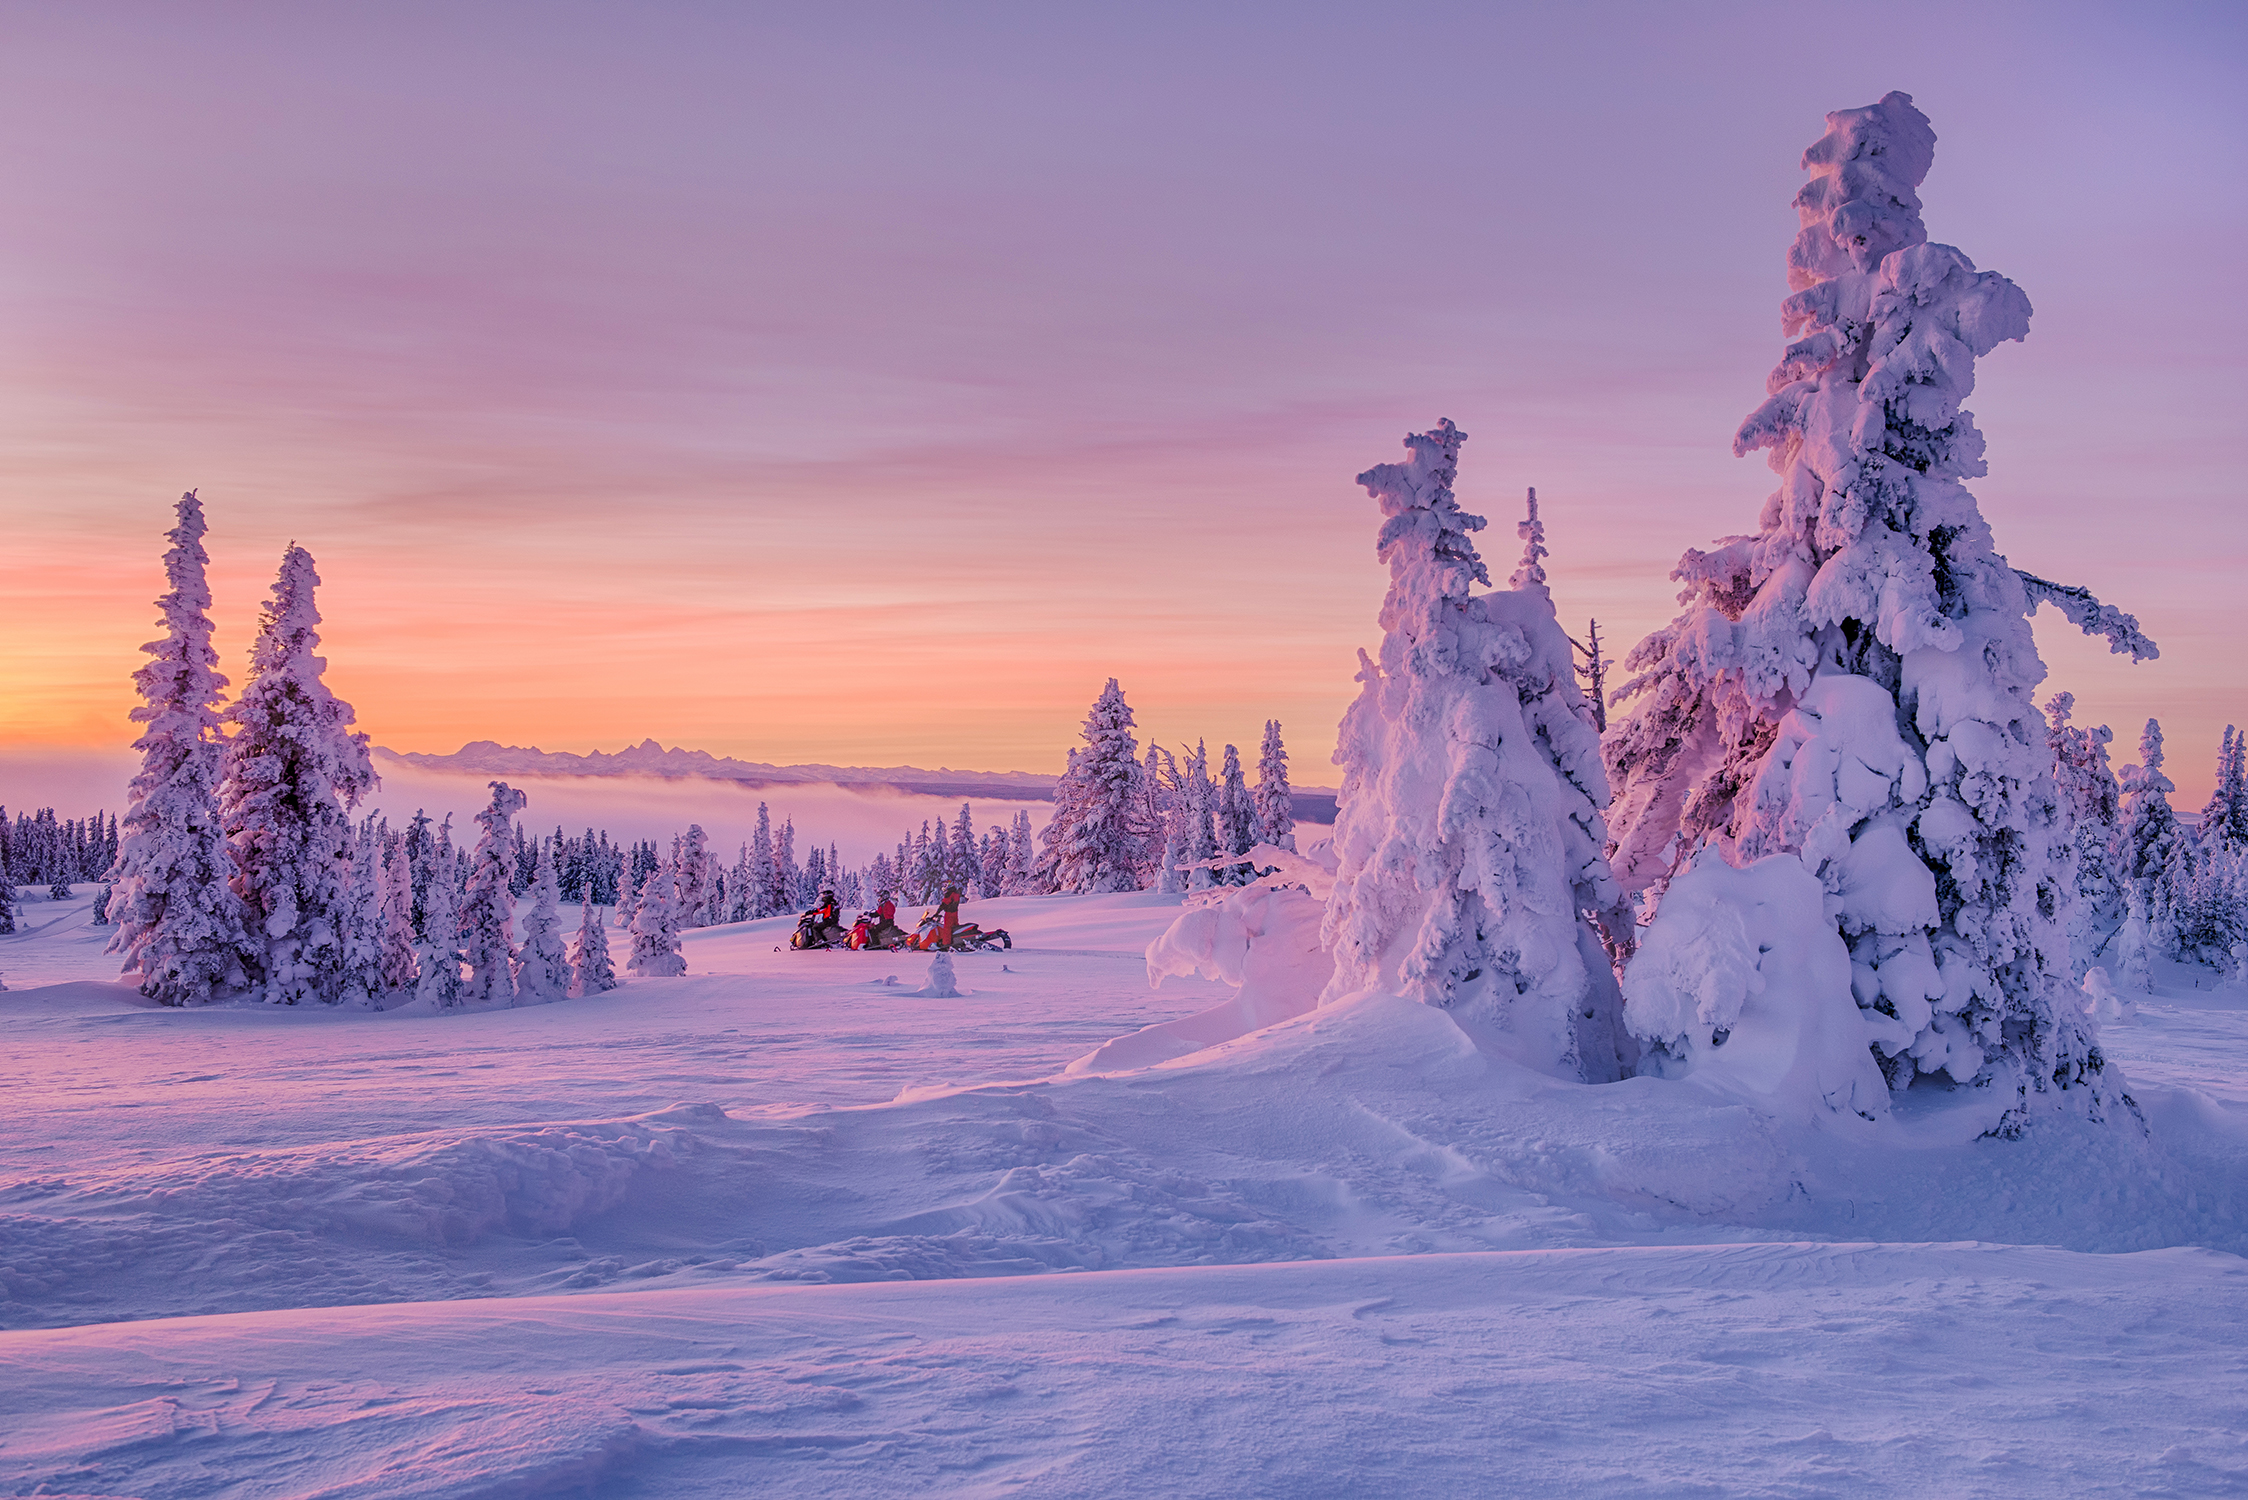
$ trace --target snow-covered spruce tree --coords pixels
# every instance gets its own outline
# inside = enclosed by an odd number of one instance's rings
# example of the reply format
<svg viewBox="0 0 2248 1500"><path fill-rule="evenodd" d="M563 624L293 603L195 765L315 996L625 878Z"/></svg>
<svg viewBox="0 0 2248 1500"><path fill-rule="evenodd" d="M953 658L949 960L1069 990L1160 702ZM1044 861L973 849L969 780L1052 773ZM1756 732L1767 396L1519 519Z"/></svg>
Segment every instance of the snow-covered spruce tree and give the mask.
<svg viewBox="0 0 2248 1500"><path fill-rule="evenodd" d="M383 974L381 888L381 835L372 816L358 824L350 856L344 913L344 962L340 982L341 1002L369 1009L381 1009L385 989Z"/></svg>
<svg viewBox="0 0 2248 1500"><path fill-rule="evenodd" d="M1336 968L1323 1000L1380 990L1446 1008L1477 1039L1546 1072L1593 1081L1613 1080L1629 1065L1619 1027L1620 998L1604 951L1583 913L1619 911L1620 898L1602 854L1605 789L1597 737L1574 677L1572 650L1542 586L1474 595L1470 586L1490 581L1469 535L1485 522L1460 510L1452 491L1463 434L1449 420L1405 440L1410 458L1358 476L1385 518L1376 545L1391 582L1379 616L1384 635L1379 662L1360 654L1360 695L1344 715L1335 757L1344 777L1334 846L1340 864L1322 928Z"/></svg>
<svg viewBox="0 0 2248 1500"><path fill-rule="evenodd" d="M673 862L679 887L676 897L682 928L709 925L708 906L712 885L712 866L706 833L699 824L691 824L687 832L674 840Z"/></svg>
<svg viewBox="0 0 2248 1500"><path fill-rule="evenodd" d="M680 948L679 929L676 912L676 878L668 864L659 864L641 891L632 925L633 946L627 969L644 977L664 977L684 975L686 967Z"/></svg>
<svg viewBox="0 0 2248 1500"><path fill-rule="evenodd" d="M16 913L16 887L13 873L9 870L4 851L0 851L0 935L12 934L17 930Z"/></svg>
<svg viewBox="0 0 2248 1500"><path fill-rule="evenodd" d="M1259 778L1254 794L1256 841L1291 851L1295 850L1292 792L1288 776L1288 757L1282 738L1280 721L1268 720L1265 725L1259 765Z"/></svg>
<svg viewBox="0 0 2248 1500"><path fill-rule="evenodd" d="M1216 806L1216 833L1220 855L1246 854L1256 845L1256 810L1246 782L1237 747L1228 743L1224 749ZM1254 867L1245 863L1224 868L1220 873L1226 885L1249 884L1255 877Z"/></svg>
<svg viewBox="0 0 2248 1500"><path fill-rule="evenodd" d="M2202 814L2197 839L2205 849L2219 844L2248 849L2248 738L2228 724L2221 742L2215 789Z"/></svg>
<svg viewBox="0 0 2248 1500"><path fill-rule="evenodd" d="M1043 889L1036 876L1037 850L1029 811L1025 809L1016 812L1010 844L1012 862L1008 873L1007 894L1014 895L1039 894Z"/></svg>
<svg viewBox="0 0 2248 1500"><path fill-rule="evenodd" d="M396 834L386 837L379 899L381 908L380 933L382 986L386 993L402 993L413 989L417 975L415 937L412 921L413 882L404 837Z"/></svg>
<svg viewBox="0 0 2248 1500"><path fill-rule="evenodd" d="M130 805L123 821L110 910L119 925L107 948L122 955L123 975L136 977L142 993L168 1006L200 1002L247 987L243 958L249 946L239 901L227 881L233 870L221 824L217 792L222 770L220 697L228 679L217 673L203 537L207 529L198 499L192 490L180 499L165 561L168 591L156 601L165 636L140 648L153 659L133 676L143 702L129 717L145 728L134 746L144 759L129 788ZM0 931L13 931L13 883L0 873Z"/></svg>
<svg viewBox="0 0 2248 1500"><path fill-rule="evenodd" d="M1998 552L1964 480L1984 474L1983 440L1965 409L1975 359L2028 332L2029 301L2013 283L1926 239L1915 189L1932 163L1934 133L1905 94L1827 116L1828 132L1809 149L1781 322L1793 341L1769 379L1770 398L1739 430L1736 453L1766 450L1781 479L1754 533L1685 556L1676 572L1685 612L1632 651L1622 698L1638 704L1607 736L1616 872L1628 890L1654 892L1706 848L1734 864L1793 853L1820 879L1853 959L1853 987L1892 1088L1938 1072L2009 1096L1997 1134L2014 1136L2037 1109L2069 1101L2101 1117L2120 1092L2081 1022L2065 944L2067 822L2059 806L2031 693L2043 676L2027 617L2043 601L2136 659L2154 654L2131 620L2077 590L2018 574Z"/></svg>
<svg viewBox="0 0 2248 1500"><path fill-rule="evenodd" d="M421 936L416 945L416 997L442 1009L459 1005L463 989L461 970L459 856L451 842L449 813L425 847L422 871L428 881L422 892L424 905Z"/></svg>
<svg viewBox="0 0 2248 1500"><path fill-rule="evenodd" d="M1181 794L1186 862L1194 867L1187 872L1187 884L1190 891L1208 890L1218 883L1217 874L1208 864L1218 853L1216 814L1217 790L1208 772L1206 746L1199 738L1181 772Z"/></svg>
<svg viewBox="0 0 2248 1500"><path fill-rule="evenodd" d="M475 816L481 832L472 855L459 922L464 959L470 972L462 997L469 1003L510 1004L514 1001L514 894L510 887L514 863L513 815L526 807L527 795L501 781L492 781L490 805Z"/></svg>
<svg viewBox="0 0 2248 1500"><path fill-rule="evenodd" d="M589 996L615 989L618 985L609 948L609 939L594 887L589 880L581 891L581 923L570 953L572 973L580 996Z"/></svg>
<svg viewBox="0 0 2248 1500"><path fill-rule="evenodd" d="M237 727L227 744L218 802L234 872L229 883L245 912L247 967L259 994L270 1003L335 1002L341 1000L352 834L348 813L376 783L364 735L350 731L355 715L322 681L326 662L318 654L317 574L310 553L293 544L287 549L252 651L249 681L225 717Z"/></svg>
<svg viewBox="0 0 2248 1500"><path fill-rule="evenodd" d="M2131 906L2145 926L2150 948L2158 953L2171 951L2174 937L2168 923L2174 873L2184 864L2188 841L2166 797L2176 787L2163 771L2165 753L2159 721L2148 719L2139 746L2140 764L2123 767L2120 776L2122 807L2112 855L2116 875L2123 883Z"/></svg>
<svg viewBox="0 0 2248 1500"><path fill-rule="evenodd" d="M1069 768L1055 790L1055 815L1043 835L1043 867L1052 889L1060 892L1098 894L1139 889L1139 873L1148 863L1149 839L1133 715L1115 678L1110 678L1083 723L1084 746L1073 750Z"/></svg>
<svg viewBox="0 0 2248 1500"><path fill-rule="evenodd" d="M524 919L524 937L515 959L514 977L517 996L528 1003L565 998L572 980L572 967L561 932L559 882L552 841L540 839L530 889L531 907Z"/></svg>
<svg viewBox="0 0 2248 1500"><path fill-rule="evenodd" d="M2068 926L2073 971L2079 976L2101 957L2125 918L2125 895L2112 866L2112 848L2120 821L2119 787L2106 751L2113 735L2105 725L2082 729L2071 723L2074 696L2063 691L2045 704L2056 787L2071 828L2070 858L2073 862L2073 899Z"/></svg>

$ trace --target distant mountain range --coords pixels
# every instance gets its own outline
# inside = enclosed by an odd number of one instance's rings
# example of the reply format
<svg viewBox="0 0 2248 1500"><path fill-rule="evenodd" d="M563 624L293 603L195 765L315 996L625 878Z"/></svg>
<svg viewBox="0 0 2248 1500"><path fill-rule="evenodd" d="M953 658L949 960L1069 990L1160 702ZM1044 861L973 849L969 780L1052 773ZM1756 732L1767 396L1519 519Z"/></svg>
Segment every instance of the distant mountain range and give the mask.
<svg viewBox="0 0 2248 1500"><path fill-rule="evenodd" d="M879 787L932 796L1022 801L1050 801L1057 778L1050 774L899 767L841 767L819 764L780 766L711 755L705 751L664 747L651 738L616 753L594 751L583 755L504 745L488 740L470 742L454 753L399 752L376 746L373 755L434 771L481 776L647 776L725 780L751 786L802 784ZM1293 797L1298 819L1331 824L1335 815L1335 793L1327 788L1298 788Z"/></svg>

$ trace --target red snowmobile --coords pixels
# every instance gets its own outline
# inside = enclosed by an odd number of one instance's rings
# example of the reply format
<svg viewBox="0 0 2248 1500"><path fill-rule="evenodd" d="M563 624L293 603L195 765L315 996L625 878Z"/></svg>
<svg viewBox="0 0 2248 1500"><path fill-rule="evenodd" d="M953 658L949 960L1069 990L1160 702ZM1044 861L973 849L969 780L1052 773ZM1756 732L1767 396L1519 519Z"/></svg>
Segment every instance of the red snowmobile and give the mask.
<svg viewBox="0 0 2248 1500"><path fill-rule="evenodd" d="M973 952L1011 949L1011 936L1003 929L982 930L976 923L959 921L958 908L964 894L957 887L948 889L941 904L923 914L910 946L921 951Z"/></svg>
<svg viewBox="0 0 2248 1500"><path fill-rule="evenodd" d="M875 949L893 951L910 947L914 939L895 922L896 904L886 898L873 910L860 912L847 940L847 946L854 950Z"/></svg>

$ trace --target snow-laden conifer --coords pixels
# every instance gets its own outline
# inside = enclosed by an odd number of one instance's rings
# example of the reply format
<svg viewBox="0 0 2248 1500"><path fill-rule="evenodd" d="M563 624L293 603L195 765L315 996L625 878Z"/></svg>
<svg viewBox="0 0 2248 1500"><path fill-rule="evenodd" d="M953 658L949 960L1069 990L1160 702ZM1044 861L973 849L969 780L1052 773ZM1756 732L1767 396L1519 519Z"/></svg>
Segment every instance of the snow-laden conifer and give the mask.
<svg viewBox="0 0 2248 1500"><path fill-rule="evenodd" d="M380 1009L386 989L383 976L381 885L381 833L372 816L359 824L350 855L344 912L344 963L340 983L342 1002L370 1009Z"/></svg>
<svg viewBox="0 0 2248 1500"><path fill-rule="evenodd" d="M676 877L667 864L659 864L641 890L631 930L633 943L627 970L647 978L684 975L686 966L680 951L679 927L676 910Z"/></svg>
<svg viewBox="0 0 2248 1500"><path fill-rule="evenodd" d="M713 885L713 870L705 832L700 824L691 824L685 833L675 840L673 861L679 886L677 900L682 927L706 926L713 920L708 911Z"/></svg>
<svg viewBox="0 0 2248 1500"><path fill-rule="evenodd" d="M2043 676L2027 617L2043 601L2137 658L2153 650L2125 615L2009 567L1963 481L1984 474L1983 439L1965 408L1977 358L2028 333L2029 301L2011 281L1926 238L1916 190L1932 162L1935 134L1905 94L1892 93L1873 106L1829 114L1827 134L1809 149L1782 321L1792 341L1768 381L1769 398L1738 431L1736 453L1766 450L1781 479L1753 534L1685 555L1677 570L1685 612L1632 651L1621 699L1637 705L1608 735L1616 872L1630 891L1654 891L1705 848L1738 865L1785 852L1820 878L1852 955L1854 988L1892 1088L1937 1072L2001 1090L2010 1099L1997 1133L2013 1135L2036 1110L2068 1100L2099 1116L2120 1094L2083 1025L2066 949L2066 828L2031 693Z"/></svg>
<svg viewBox="0 0 2248 1500"><path fill-rule="evenodd" d="M1133 716L1116 679L1110 678L1083 723L1084 745L1073 750L1069 767L1055 791L1055 815L1043 835L1042 870L1051 888L1060 892L1096 894L1139 889L1139 873L1148 860L1149 837Z"/></svg>
<svg viewBox="0 0 2248 1500"><path fill-rule="evenodd" d="M461 967L459 856L451 841L449 813L426 843L421 871L428 883L422 889L423 917L416 947L417 998L442 1009L459 1005L463 991Z"/></svg>
<svg viewBox="0 0 2248 1500"><path fill-rule="evenodd" d="M1238 750L1233 744L1226 744L1224 750L1215 810L1217 855L1245 855L1258 843L1256 809L1247 786ZM1226 885L1248 884L1254 877L1254 866L1242 864L1225 868L1220 872Z"/></svg>
<svg viewBox="0 0 2248 1500"><path fill-rule="evenodd" d="M610 952L608 935L593 885L589 881L581 891L581 923L570 954L573 975L580 996L589 996L615 989L618 985Z"/></svg>
<svg viewBox="0 0 2248 1500"><path fill-rule="evenodd" d="M12 934L17 930L16 913L16 901L17 893L14 876L8 867L4 851L0 851L0 935Z"/></svg>
<svg viewBox="0 0 2248 1500"><path fill-rule="evenodd" d="M1037 853L1029 810L1018 810L1015 816L1010 842L1011 864L1008 877L1007 894L1014 895L1039 894L1043 889L1036 875Z"/></svg>
<svg viewBox="0 0 2248 1500"><path fill-rule="evenodd" d="M2173 872L2183 864L2188 841L2167 798L2176 787L2164 772L2165 750L2159 721L2148 719L2139 746L2140 764L2123 767L2120 774L2121 814L2113 852L2115 868L2148 931L2151 947L2164 952L2172 946L2168 923Z"/></svg>
<svg viewBox="0 0 2248 1500"><path fill-rule="evenodd" d="M490 805L475 816L481 832L471 858L459 924L464 960L470 971L463 995L466 1002L499 1005L514 1002L514 894L510 887L514 863L513 815L527 804L526 794L502 781L492 781Z"/></svg>
<svg viewBox="0 0 2248 1500"><path fill-rule="evenodd" d="M2056 788L2071 829L2072 886L2075 898L2069 909L2069 937L2073 969L2081 975L2098 960L2125 919L2125 893L2113 867L2112 849L2120 821L2120 790L2106 751L2113 735L2106 725L2081 728L2071 723L2074 695L2063 691L2045 704Z"/></svg>
<svg viewBox="0 0 2248 1500"><path fill-rule="evenodd" d="M1268 720L1265 724L1259 764L1259 778L1254 794L1256 841L1291 851L1296 849L1292 795L1288 772L1288 758L1278 720Z"/></svg>
<svg viewBox="0 0 2248 1500"><path fill-rule="evenodd" d="M1460 510L1452 491L1462 434L1447 419L1431 432L1407 436L1408 462L1382 465L1358 477L1385 517L1376 548L1391 577L1379 618L1384 634L1379 662L1360 654L1360 695L1344 715L1335 759L1344 776L1334 843L1340 865L1322 929L1336 966L1325 999L1378 990L1448 1008L1471 1034L1545 1072L1594 1080L1615 1079L1626 1063L1617 1027L1620 1001L1606 955L1580 913L1617 908L1619 897L1601 853L1606 788L1593 729L1573 672L1572 650L1542 586L1474 596L1470 586L1489 579L1469 535L1485 522Z"/></svg>
<svg viewBox="0 0 2248 1500"><path fill-rule="evenodd" d="M218 804L234 871L230 884L245 911L247 966L262 998L272 1003L341 1000L353 838L348 813L376 783L364 734L352 733L353 709L330 692L323 679L326 661L318 655L317 573L310 553L292 544L286 552L251 655L249 681L225 717L237 727L227 742Z"/></svg>
<svg viewBox="0 0 2248 1500"><path fill-rule="evenodd" d="M218 672L202 538L207 530L198 499L192 490L180 499L165 561L168 591L156 601L165 635L140 648L153 659L133 676L143 702L129 716L144 729L133 747L143 755L122 826L110 911L119 926L107 948L122 955L123 974L136 979L142 993L167 1005L201 1002L248 985L243 956L249 947L239 900L227 882L234 871L220 822L218 788L222 771L221 698L227 679ZM0 931L13 931L13 884L0 874Z"/></svg>
<svg viewBox="0 0 2248 1500"><path fill-rule="evenodd" d="M2198 830L2198 840L2205 848L2220 843L2237 849L2248 848L2248 737L2229 724L2222 735L2214 792L2203 810Z"/></svg>
<svg viewBox="0 0 2248 1500"><path fill-rule="evenodd" d="M1219 883L1216 873L1208 863L1219 853L1217 830L1217 789L1208 772L1206 744L1200 739L1181 769L1181 799L1184 823L1183 840L1190 869L1187 873L1187 884L1190 891L1206 890Z"/></svg>
<svg viewBox="0 0 2248 1500"><path fill-rule="evenodd" d="M536 857L530 889L531 907L524 917L523 940L515 956L514 978L518 998L529 1003L565 998L572 980L572 967L561 932L559 880L552 841L541 839Z"/></svg>
<svg viewBox="0 0 2248 1500"><path fill-rule="evenodd" d="M415 940L411 912L413 885L404 836L392 834L384 842L382 874L379 893L381 965L382 984L385 993L401 993L413 989L417 975Z"/></svg>

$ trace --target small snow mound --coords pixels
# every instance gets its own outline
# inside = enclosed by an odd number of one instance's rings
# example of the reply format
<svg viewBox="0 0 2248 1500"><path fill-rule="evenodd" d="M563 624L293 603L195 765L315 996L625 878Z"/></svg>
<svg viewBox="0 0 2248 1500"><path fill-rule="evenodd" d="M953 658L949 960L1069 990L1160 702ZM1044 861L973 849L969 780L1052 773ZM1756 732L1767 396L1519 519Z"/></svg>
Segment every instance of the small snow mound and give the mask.
<svg viewBox="0 0 2248 1500"><path fill-rule="evenodd" d="M915 994L930 998L959 998L962 993L958 988L955 968L950 953L940 951L932 957L924 985Z"/></svg>
<svg viewBox="0 0 2248 1500"><path fill-rule="evenodd" d="M1852 997L1850 952L1823 915L1824 890L1800 859L1780 854L1736 870L1711 851L1674 881L1623 979L1626 1025L1651 1048L1642 1072L1692 1081L1787 1120L1848 1113L1874 1120L1887 1112L1888 1092L1872 1056L1873 1028Z"/></svg>

